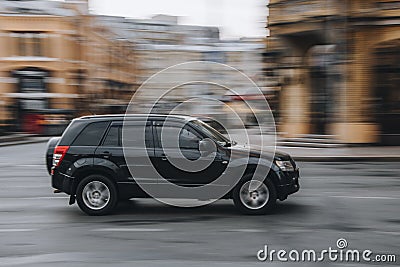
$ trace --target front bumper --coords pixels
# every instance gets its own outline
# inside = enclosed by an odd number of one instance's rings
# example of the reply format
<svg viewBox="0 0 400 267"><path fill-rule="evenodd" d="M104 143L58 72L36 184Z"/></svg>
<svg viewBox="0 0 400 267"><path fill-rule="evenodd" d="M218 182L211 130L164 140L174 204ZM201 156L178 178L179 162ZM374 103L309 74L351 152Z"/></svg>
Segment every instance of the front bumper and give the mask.
<svg viewBox="0 0 400 267"><path fill-rule="evenodd" d="M277 186L277 191L279 200L285 200L288 196L289 195L299 191L300 187L299 180L299 169L298 167L295 171L291 172L282 172L282 170L279 174L281 177L281 181L284 181L284 183Z"/></svg>

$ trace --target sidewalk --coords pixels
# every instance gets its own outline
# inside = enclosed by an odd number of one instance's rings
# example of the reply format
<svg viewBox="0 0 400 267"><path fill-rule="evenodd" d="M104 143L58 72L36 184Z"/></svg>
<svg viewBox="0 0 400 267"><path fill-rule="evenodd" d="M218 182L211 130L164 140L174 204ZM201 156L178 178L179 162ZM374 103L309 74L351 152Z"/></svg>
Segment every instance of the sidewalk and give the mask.
<svg viewBox="0 0 400 267"><path fill-rule="evenodd" d="M358 147L322 148L288 147L278 146L276 149L290 154L295 160L300 161L318 162L351 161L400 161L400 146L378 146ZM13 135L0 136L0 147L27 144L47 142L51 137L46 137L29 134L11 134Z"/></svg>
<svg viewBox="0 0 400 267"><path fill-rule="evenodd" d="M400 146L369 146L367 147L355 147L333 148L311 148L289 147L278 147L275 149L285 152L289 153L295 160L302 161L321 162L332 161L396 161L400 161Z"/></svg>
<svg viewBox="0 0 400 267"><path fill-rule="evenodd" d="M19 133L15 133L15 134L6 135L4 136L0 136L0 147L1 147L26 144L39 143L46 142L52 137L47 137L39 136L32 134Z"/></svg>

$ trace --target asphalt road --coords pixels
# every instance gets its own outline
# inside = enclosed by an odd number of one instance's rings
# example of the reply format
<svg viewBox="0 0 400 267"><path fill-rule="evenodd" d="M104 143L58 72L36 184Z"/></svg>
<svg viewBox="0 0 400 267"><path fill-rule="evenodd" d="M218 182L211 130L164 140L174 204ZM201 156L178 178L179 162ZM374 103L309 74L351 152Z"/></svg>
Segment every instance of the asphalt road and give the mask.
<svg viewBox="0 0 400 267"><path fill-rule="evenodd" d="M258 262L256 253L266 245L271 249L299 250L312 249L319 251L331 247L336 248L336 239L345 238L349 249L370 250L375 254L397 254L397 264L370 263L377 266L398 266L400 259L400 174L400 163L301 163L301 191L280 204L274 214L263 216L246 216L238 214L231 201L219 201L206 207L185 209L169 207L152 200L134 200L120 205L116 214L102 217L90 217L83 214L76 205L68 206L68 198L61 194L54 195L50 186L50 179L45 169L43 156L45 143L0 148L0 266L87 266L282 266L287 265L275 262ZM365 266L366 263L331 262L327 260L313 266ZM300 266L310 266L307 262Z"/></svg>

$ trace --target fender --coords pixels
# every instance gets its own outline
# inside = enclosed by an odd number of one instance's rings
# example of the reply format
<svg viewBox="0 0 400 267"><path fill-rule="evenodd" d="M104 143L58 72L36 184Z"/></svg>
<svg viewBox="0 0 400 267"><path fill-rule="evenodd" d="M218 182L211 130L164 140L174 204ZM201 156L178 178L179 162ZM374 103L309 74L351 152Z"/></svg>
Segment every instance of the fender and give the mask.
<svg viewBox="0 0 400 267"><path fill-rule="evenodd" d="M261 157L262 158L254 157L250 157L248 163L250 165L257 165L261 167L267 168L268 170L270 169L276 172L280 170L279 169L276 165L275 163L268 159Z"/></svg>
<svg viewBox="0 0 400 267"><path fill-rule="evenodd" d="M81 158L77 160L72 164L70 166L66 171L65 174L72 177L78 177L80 172L81 172L92 167L93 165L93 158Z"/></svg>
<svg viewBox="0 0 400 267"><path fill-rule="evenodd" d="M71 186L71 192L75 193L76 188L80 180L86 176L92 174L96 173L100 173L112 178L113 182L117 182L117 176L118 166L109 160L96 158L81 158L72 164L71 167L67 170L66 174L74 180Z"/></svg>
<svg viewBox="0 0 400 267"><path fill-rule="evenodd" d="M229 165L233 168L238 168L242 166L250 166L248 165L255 166L259 166L259 168L264 168L269 171L270 170L274 171L275 172L279 172L280 170L278 166L273 162L267 159L263 158L253 157L249 157L251 158L244 158L232 159Z"/></svg>
<svg viewBox="0 0 400 267"><path fill-rule="evenodd" d="M93 165L96 170L101 170L105 171L111 175L115 182L118 178L118 174L120 171L120 167L113 162L107 159L103 158L94 158Z"/></svg>
<svg viewBox="0 0 400 267"><path fill-rule="evenodd" d="M255 157L247 158L243 158L233 159L231 163L230 163L233 168L237 168L241 170L245 167L244 178L246 175L253 174L257 167L257 173L261 174L265 177L270 176L276 186L278 186L283 183L283 181L279 168L275 163L268 159Z"/></svg>

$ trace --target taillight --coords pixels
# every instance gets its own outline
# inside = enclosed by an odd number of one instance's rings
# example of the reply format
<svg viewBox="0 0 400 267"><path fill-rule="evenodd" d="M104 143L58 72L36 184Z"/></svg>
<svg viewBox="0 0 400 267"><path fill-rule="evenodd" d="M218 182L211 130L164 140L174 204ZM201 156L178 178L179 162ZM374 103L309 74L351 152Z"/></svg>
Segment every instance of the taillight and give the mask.
<svg viewBox="0 0 400 267"><path fill-rule="evenodd" d="M63 159L69 148L69 146L56 146L54 150L53 157L53 167L58 167Z"/></svg>

